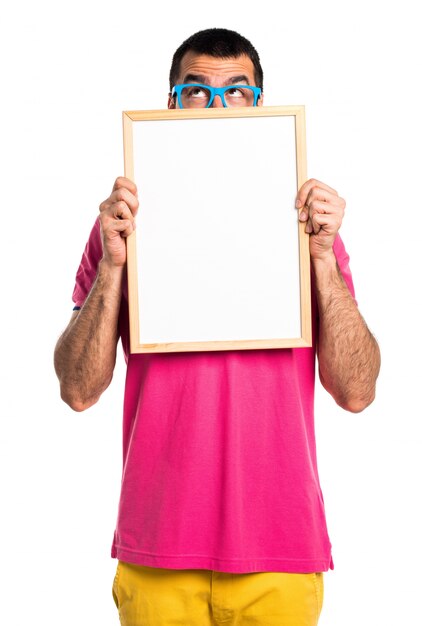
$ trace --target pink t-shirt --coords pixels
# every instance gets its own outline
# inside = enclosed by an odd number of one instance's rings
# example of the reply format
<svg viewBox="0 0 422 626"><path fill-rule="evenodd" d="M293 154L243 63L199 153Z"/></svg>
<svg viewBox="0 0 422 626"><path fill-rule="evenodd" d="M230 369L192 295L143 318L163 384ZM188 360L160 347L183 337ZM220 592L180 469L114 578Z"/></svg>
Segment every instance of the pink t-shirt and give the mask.
<svg viewBox="0 0 422 626"><path fill-rule="evenodd" d="M127 288L124 284L119 329L127 365L123 420L123 472L118 517L112 548L112 557L135 564L172 569L197 568L234 573L269 571L280 572L317 572L333 568L323 500L317 469L314 426L315 350L311 348L141 354L129 354ZM77 275L73 299L77 306L82 306L95 278L102 251L98 219L84 253ZM352 295L354 291L346 250L338 236L334 248L338 263Z"/></svg>

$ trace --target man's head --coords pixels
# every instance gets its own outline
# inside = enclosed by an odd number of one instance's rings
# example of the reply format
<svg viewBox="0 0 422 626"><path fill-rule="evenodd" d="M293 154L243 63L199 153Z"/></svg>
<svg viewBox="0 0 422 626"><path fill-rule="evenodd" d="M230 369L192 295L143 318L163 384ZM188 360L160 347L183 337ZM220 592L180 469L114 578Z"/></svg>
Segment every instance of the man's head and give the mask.
<svg viewBox="0 0 422 626"><path fill-rule="evenodd" d="M224 87L232 84L263 88L263 73L258 54L256 50L248 40L239 34L230 30L213 28L198 32L187 39L176 51L174 55L170 72L170 83L169 108L176 108L179 104L179 100L176 96L172 96L172 89L177 85L188 83L198 83L218 87ZM222 101L218 95L211 106L222 106ZM255 100L256 104L262 104L262 94L258 100L255 93ZM252 90L244 90L247 95L252 94Z"/></svg>

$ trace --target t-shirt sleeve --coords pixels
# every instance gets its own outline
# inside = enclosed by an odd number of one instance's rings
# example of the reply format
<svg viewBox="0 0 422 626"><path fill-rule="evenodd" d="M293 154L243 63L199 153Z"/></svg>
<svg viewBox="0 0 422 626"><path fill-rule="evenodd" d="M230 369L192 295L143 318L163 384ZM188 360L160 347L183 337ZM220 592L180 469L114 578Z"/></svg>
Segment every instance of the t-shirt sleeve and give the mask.
<svg viewBox="0 0 422 626"><path fill-rule="evenodd" d="M349 264L350 258L346 250L343 241L338 233L334 242L333 249L338 265L344 280L352 296L357 304L355 296L355 291L351 272Z"/></svg>
<svg viewBox="0 0 422 626"><path fill-rule="evenodd" d="M91 289L97 274L98 264L103 255L99 218L98 217L91 231L89 239L87 243L76 275L76 279L72 299L75 305L75 309L82 307Z"/></svg>

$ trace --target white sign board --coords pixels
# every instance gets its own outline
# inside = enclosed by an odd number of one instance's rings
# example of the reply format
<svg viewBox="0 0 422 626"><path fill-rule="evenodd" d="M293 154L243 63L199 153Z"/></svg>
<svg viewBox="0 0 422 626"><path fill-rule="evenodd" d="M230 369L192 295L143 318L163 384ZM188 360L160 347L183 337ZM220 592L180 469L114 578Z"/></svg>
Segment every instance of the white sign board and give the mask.
<svg viewBox="0 0 422 626"><path fill-rule="evenodd" d="M216 109L124 112L125 174L137 184L140 206L137 218L137 229L128 242L129 300L132 352L245 349L310 345L310 314L308 237L298 219L295 200L298 187L305 180L304 141L303 107L256 107L245 109Z"/></svg>

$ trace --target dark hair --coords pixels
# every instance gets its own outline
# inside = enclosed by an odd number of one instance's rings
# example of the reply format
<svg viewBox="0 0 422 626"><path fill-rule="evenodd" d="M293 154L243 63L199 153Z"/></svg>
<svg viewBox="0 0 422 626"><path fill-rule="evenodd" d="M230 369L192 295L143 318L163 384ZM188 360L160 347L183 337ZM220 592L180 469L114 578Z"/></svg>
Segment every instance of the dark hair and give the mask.
<svg viewBox="0 0 422 626"><path fill-rule="evenodd" d="M197 32L183 42L174 54L170 71L169 82L170 80L170 91L179 77L181 61L185 54L191 50L196 53L201 54L206 54L218 58L235 58L246 54L254 64L254 77L257 86L263 88L263 72L258 53L249 40L234 31L220 28L213 28Z"/></svg>

